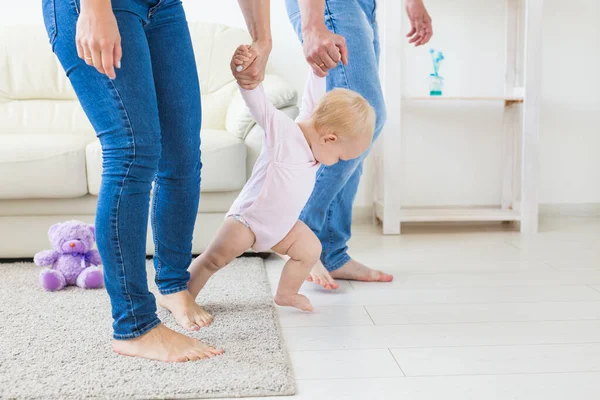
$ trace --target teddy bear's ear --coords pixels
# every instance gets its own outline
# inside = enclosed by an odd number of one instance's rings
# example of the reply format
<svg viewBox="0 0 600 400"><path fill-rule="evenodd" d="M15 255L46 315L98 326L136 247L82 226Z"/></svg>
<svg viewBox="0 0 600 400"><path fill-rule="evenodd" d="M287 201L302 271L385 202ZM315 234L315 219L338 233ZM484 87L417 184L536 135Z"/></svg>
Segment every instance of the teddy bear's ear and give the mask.
<svg viewBox="0 0 600 400"><path fill-rule="evenodd" d="M52 237L54 233L59 227L62 224L60 223L56 223L50 227L48 231L48 235L52 241Z"/></svg>
<svg viewBox="0 0 600 400"><path fill-rule="evenodd" d="M95 233L96 231L95 226L90 224L89 227L90 230L95 237Z"/></svg>

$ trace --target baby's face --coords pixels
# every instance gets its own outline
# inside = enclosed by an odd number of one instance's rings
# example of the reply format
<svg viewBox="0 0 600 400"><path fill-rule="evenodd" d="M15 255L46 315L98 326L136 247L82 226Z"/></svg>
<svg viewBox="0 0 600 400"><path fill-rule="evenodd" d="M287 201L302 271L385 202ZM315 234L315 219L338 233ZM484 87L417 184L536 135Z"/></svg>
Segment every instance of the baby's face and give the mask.
<svg viewBox="0 0 600 400"><path fill-rule="evenodd" d="M312 148L316 160L322 164L329 166L333 165L342 160L349 160L357 158L363 154L368 148L370 144L369 135L360 136L352 139L338 136L334 134L335 139L331 140L320 140L318 144ZM323 137L327 138L328 134Z"/></svg>

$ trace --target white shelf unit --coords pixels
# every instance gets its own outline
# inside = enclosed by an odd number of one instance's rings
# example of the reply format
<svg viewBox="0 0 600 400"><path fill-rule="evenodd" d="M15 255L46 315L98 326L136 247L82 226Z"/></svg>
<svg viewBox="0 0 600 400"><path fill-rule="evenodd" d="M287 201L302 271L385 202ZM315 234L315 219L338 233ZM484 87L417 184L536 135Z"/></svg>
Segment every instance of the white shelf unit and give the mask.
<svg viewBox="0 0 600 400"><path fill-rule="evenodd" d="M541 90L542 36L542 16L543 0L506 0L506 52L505 93L500 96L402 96L402 39L407 29L403 26L404 1L381 0L379 6L381 11L380 31L382 39L382 56L381 75L388 112L388 119L382 135L382 143L375 151L375 175L376 188L374 209L375 217L382 222L384 234L401 234L401 222L472 221L519 221L522 233L536 233L538 228L539 142L539 117ZM443 102L447 101L496 101L504 103L504 133L502 198L497 207L478 207L402 208L401 184L397 181L401 168L400 149L402 142L402 103L407 102L423 102L423 107L427 107L427 102ZM524 51L519 52L520 40Z"/></svg>

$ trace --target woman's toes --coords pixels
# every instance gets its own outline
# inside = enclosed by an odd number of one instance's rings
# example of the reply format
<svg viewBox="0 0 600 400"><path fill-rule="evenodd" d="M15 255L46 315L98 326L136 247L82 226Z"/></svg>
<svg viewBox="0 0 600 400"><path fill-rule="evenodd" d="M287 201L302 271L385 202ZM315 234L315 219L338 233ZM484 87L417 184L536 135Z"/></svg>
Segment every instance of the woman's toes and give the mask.
<svg viewBox="0 0 600 400"><path fill-rule="evenodd" d="M189 331L196 331L200 329L200 325L199 327L198 324L193 321L192 321L187 318L185 318L181 321L180 326Z"/></svg>
<svg viewBox="0 0 600 400"><path fill-rule="evenodd" d="M203 358L199 353L195 352L191 352L191 353L187 355L187 357L189 360L190 361L198 361Z"/></svg>
<svg viewBox="0 0 600 400"><path fill-rule="evenodd" d="M208 351L215 355L220 355L224 353L224 350L220 349L212 348L214 347L210 347L209 346Z"/></svg>
<svg viewBox="0 0 600 400"><path fill-rule="evenodd" d="M216 354L215 354L208 350L210 349L205 349L204 351L203 349L203 354L208 358L212 358L216 357Z"/></svg>

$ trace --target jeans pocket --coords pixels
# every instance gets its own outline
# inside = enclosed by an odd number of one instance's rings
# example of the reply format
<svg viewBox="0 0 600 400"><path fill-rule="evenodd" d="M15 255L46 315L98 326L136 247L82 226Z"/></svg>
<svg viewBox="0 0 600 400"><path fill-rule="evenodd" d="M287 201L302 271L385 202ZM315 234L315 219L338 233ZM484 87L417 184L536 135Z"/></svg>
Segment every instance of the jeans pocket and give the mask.
<svg viewBox="0 0 600 400"><path fill-rule="evenodd" d="M53 48L57 33L56 23L55 0L42 0L43 19L49 39L49 41Z"/></svg>

